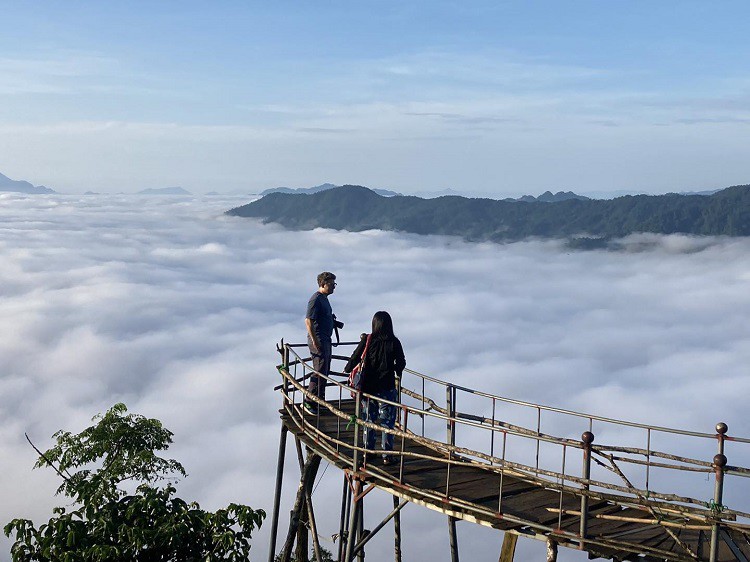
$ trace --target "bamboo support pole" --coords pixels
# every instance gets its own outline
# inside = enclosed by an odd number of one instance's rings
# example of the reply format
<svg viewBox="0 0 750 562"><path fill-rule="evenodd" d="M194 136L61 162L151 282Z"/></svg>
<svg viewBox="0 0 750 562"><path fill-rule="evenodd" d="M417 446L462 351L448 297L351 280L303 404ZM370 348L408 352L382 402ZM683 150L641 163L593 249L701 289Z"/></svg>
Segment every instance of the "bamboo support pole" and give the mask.
<svg viewBox="0 0 750 562"><path fill-rule="evenodd" d="M459 562L459 556L457 535L456 524L456 518L449 515L448 520L449 536L450 544L451 562Z"/></svg>
<svg viewBox="0 0 750 562"><path fill-rule="evenodd" d="M310 535L312 536L314 553L315 552L316 560L321 560L321 552L320 545L312 502L312 488L313 480L305 488L305 506L301 513L300 521L309 523ZM298 554L297 559L307 556L307 533L300 527L298 530L298 543L297 548ZM304 458L300 440L296 438L295 442L301 473L304 468ZM308 455L313 453L308 451Z"/></svg>
<svg viewBox="0 0 750 562"><path fill-rule="evenodd" d="M271 531L268 562L274 562L280 510L280 502L282 487L285 456L286 444L288 429L282 423L279 445L279 449L277 461L277 470L275 487L274 502L271 525Z"/></svg>
<svg viewBox="0 0 750 562"><path fill-rule="evenodd" d="M354 552L359 562L364 562L365 558L365 553L364 548L356 549L356 543L360 542L365 538L364 519L364 496L367 492L363 492L360 496L358 501L359 505L357 524L357 539L355 545Z"/></svg>
<svg viewBox="0 0 750 562"><path fill-rule="evenodd" d="M399 502L397 497L394 496L394 509L371 531L365 532L363 536L354 547L354 553L359 554L367 543L392 519L394 519L399 516L401 509L409 502L405 500L401 502ZM400 558L400 544L397 549L399 560Z"/></svg>
<svg viewBox="0 0 750 562"><path fill-rule="evenodd" d="M500 555L498 562L513 562L515 550L518 538L516 534L505 531Z"/></svg>
<svg viewBox="0 0 750 562"><path fill-rule="evenodd" d="M399 498L393 494L393 504L395 512L393 517L394 523L394 558L395 562L401 562L402 557L401 548L401 526L400 515Z"/></svg>
<svg viewBox="0 0 750 562"><path fill-rule="evenodd" d="M289 562L300 522L300 517L305 501L306 491L309 483L313 481L320 463L321 457L316 454L310 454L305 461L302 472L294 506L291 512L289 528L284 546L280 555L280 562Z"/></svg>
<svg viewBox="0 0 750 562"><path fill-rule="evenodd" d="M345 527L347 519L347 507L350 503L351 499L351 488L350 490L346 471L343 474L343 481L342 498L340 516L339 532L338 537L339 543L338 547L337 560L341 562L344 556L345 534Z"/></svg>
<svg viewBox="0 0 750 562"><path fill-rule="evenodd" d="M358 500L355 498L361 493L362 485L361 480L355 480L353 495L354 495L353 503L350 512L349 522L346 543L344 562L351 562L353 555L353 549L356 542L360 507L363 500L362 499Z"/></svg>
<svg viewBox="0 0 750 562"><path fill-rule="evenodd" d="M556 562L557 560L558 546L556 541L551 538L547 538L546 558L547 562Z"/></svg>

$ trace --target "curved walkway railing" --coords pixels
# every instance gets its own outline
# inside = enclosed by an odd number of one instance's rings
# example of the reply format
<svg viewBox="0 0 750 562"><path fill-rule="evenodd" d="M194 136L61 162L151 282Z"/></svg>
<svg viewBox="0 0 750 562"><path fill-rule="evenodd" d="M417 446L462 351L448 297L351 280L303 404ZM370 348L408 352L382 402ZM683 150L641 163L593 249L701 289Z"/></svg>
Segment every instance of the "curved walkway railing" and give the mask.
<svg viewBox="0 0 750 562"><path fill-rule="evenodd" d="M638 524L661 526L684 551L680 553L649 549L641 552L676 560L698 558L688 545L683 544L676 531L688 528L711 534L711 549L714 553L721 528L750 533L750 494L745 478L750 477L750 439L730 435L726 423L716 424L716 433L703 433L625 421L516 400L462 386L406 369L399 384L399 418L393 431L359 420L360 400L354 402L354 414L343 411L352 391L337 365L349 357L335 354L331 374L327 378L327 402L307 393L305 380L313 373L305 344L283 344L278 349L282 356L280 389L286 406L298 405L304 398L315 402L338 418L336 432L315 436L334 458L344 448L354 453L347 459L353 471L359 470L364 450L355 431L354 442L342 440L342 435L352 423L394 434L401 484L405 458L423 457L441 461L447 468L445 488L435 499L451 503L454 515L461 516L464 509L460 500L450 497L450 467L470 465L501 475L496 510L488 510L486 525L503 513L503 479L506 475L536 483L539 487L559 493L556 526L503 515L504 520L527 525L540 535L567 534L561 530L563 516L580 517L579 533L567 533L569 539L633 552L633 542L587 538L588 508L590 501L604 501L644 511L650 515L635 519ZM295 422L306 432L316 433L316 417L299 408L288 408L299 415ZM407 439L424 445L440 454L434 456L406 451L404 444ZM580 499L580 510L563 506L564 494L573 494ZM393 484L393 476L373 470L372 475L386 487ZM336 349L353 347L358 342L340 343ZM601 444L602 438L617 440L618 445ZM361 400L372 399L368 394L358 393ZM730 465L727 459L739 459Z"/></svg>

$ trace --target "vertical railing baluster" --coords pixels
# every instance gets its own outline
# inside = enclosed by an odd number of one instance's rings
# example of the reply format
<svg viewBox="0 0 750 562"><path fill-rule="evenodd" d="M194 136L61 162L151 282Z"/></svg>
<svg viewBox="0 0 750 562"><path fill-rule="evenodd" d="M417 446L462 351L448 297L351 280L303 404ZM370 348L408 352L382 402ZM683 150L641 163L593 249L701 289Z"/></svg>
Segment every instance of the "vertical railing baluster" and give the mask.
<svg viewBox="0 0 750 562"><path fill-rule="evenodd" d="M339 444L340 438L340 432L341 418L337 415L336 417L337 423L336 439L337 439L336 448L337 454L340 450L340 446ZM342 387L339 383L338 387L338 391L339 395L338 400L338 409L341 410L342 394Z"/></svg>
<svg viewBox="0 0 750 562"><path fill-rule="evenodd" d="M491 446L490 455L493 459L490 464L494 466L494 447L495 425L496 400L493 396L492 401L492 413L491 436Z"/></svg>
<svg viewBox="0 0 750 562"><path fill-rule="evenodd" d="M425 433L425 417L426 417L424 413L425 409L425 381L424 377L421 377L422 384L421 395L422 401L421 399L422 405L421 409L423 413L421 415L421 436L424 437Z"/></svg>
<svg viewBox="0 0 750 562"><path fill-rule="evenodd" d="M502 495L504 480L505 462L506 450L507 436L507 432L503 430L502 462L501 467L500 484L500 488L498 504L498 512L502 514Z"/></svg>
<svg viewBox="0 0 750 562"><path fill-rule="evenodd" d="M539 464L540 446L540 442L539 438L541 426L541 408L537 405L537 425L536 456L536 466L535 464L538 476Z"/></svg>
<svg viewBox="0 0 750 562"><path fill-rule="evenodd" d="M454 394L452 389L452 385L448 384L446 387L446 401L447 423L446 425L447 429L447 445L454 445L453 404ZM453 455L452 449L448 449L448 462L447 467L445 493L446 497L449 496L449 491L451 467L452 466L450 461Z"/></svg>
<svg viewBox="0 0 750 562"><path fill-rule="evenodd" d="M588 516L589 498L588 494L590 487L589 481L590 479L591 457L592 444L594 440L594 434L589 431L583 433L581 438L583 443L583 462L582 477L584 481L582 485L581 506L580 508L581 516L579 533L581 538L581 546L583 546L583 540L587 539L588 529Z"/></svg>
<svg viewBox="0 0 750 562"><path fill-rule="evenodd" d="M396 375L395 379L397 392L397 401L400 405L402 402L402 393L401 376ZM401 416L399 411L397 422L400 428L402 424Z"/></svg>
<svg viewBox="0 0 750 562"><path fill-rule="evenodd" d="M360 404L361 400L361 391L357 391L355 398L354 427L353 444L353 450L352 469L355 473L359 468L359 430L360 424L359 424L361 408Z"/></svg>
<svg viewBox="0 0 750 562"><path fill-rule="evenodd" d="M720 528L720 516L722 511L724 472L727 462L727 458L724 454L724 445L725 435L728 430L728 425L722 422L716 425L717 436L719 453L713 457L713 466L715 474L715 485L712 513L714 520L712 525L710 551L710 562L718 562L718 552Z"/></svg>
<svg viewBox="0 0 750 562"><path fill-rule="evenodd" d="M650 485L650 464L651 442L651 428L647 428L647 444L646 467L646 472L645 489L647 492L651 489L649 487Z"/></svg>
<svg viewBox="0 0 750 562"><path fill-rule="evenodd" d="M282 349L282 369L286 374L282 375L282 381L283 391L285 398L288 394L288 390L289 360L289 349L288 344L285 344L282 339L281 343ZM295 365L295 371L296 369L296 363Z"/></svg>
<svg viewBox="0 0 750 562"><path fill-rule="evenodd" d="M288 379L285 379L288 386L286 388L289 405L290 407L294 406L294 403L296 399L296 386L292 385L289 385ZM299 361L295 361L294 368L293 377L296 382L297 379L297 374L299 365Z"/></svg>
<svg viewBox="0 0 750 562"><path fill-rule="evenodd" d="M561 522L563 510L563 494L565 478L565 473L566 455L567 445L563 444L562 468L561 471L561 480L560 482L561 486L560 491L559 508L558 521L558 525L557 529L560 530L561 528Z"/></svg>
<svg viewBox="0 0 750 562"><path fill-rule="evenodd" d="M403 418L404 420L402 430L400 453L399 481L403 485L404 462L405 440L405 435L408 429L408 419L409 409L403 406Z"/></svg>

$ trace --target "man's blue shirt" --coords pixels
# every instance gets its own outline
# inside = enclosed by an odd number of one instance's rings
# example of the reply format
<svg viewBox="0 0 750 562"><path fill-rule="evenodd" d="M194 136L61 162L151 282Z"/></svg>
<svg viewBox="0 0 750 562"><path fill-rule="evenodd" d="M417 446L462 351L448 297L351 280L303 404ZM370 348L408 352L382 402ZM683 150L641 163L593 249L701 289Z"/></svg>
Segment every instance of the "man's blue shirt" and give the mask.
<svg viewBox="0 0 750 562"><path fill-rule="evenodd" d="M319 339L330 341L333 333L334 323L332 309L326 294L316 291L309 300L307 308L306 317L312 321L312 327L315 334Z"/></svg>

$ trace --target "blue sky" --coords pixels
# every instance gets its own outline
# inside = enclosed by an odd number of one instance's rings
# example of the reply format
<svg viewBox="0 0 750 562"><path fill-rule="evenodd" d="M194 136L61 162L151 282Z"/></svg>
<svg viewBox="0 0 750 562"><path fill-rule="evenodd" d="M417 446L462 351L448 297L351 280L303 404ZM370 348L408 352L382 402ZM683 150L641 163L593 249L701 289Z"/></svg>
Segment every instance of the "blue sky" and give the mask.
<svg viewBox="0 0 750 562"><path fill-rule="evenodd" d="M750 181L747 140L750 129L750 45L745 28L750 8L745 2L411 2L220 2L34 3L2 2L3 32L0 36L0 173L63 191L130 191L178 184L197 193L214 190L252 192L277 185L308 186L328 181L389 188L409 193L450 188L469 194L516 195L569 188L578 192L642 191L651 193L720 187Z"/></svg>

